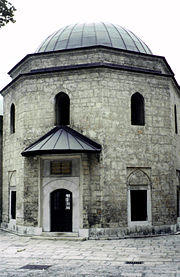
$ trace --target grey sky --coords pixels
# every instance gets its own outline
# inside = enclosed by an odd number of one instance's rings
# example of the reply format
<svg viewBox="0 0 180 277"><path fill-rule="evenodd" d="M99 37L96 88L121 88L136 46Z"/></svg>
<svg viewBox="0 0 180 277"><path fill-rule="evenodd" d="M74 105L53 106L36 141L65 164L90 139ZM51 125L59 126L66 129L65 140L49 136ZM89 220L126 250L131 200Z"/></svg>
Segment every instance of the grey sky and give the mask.
<svg viewBox="0 0 180 277"><path fill-rule="evenodd" d="M129 29L142 39L149 47L154 54L164 56L171 67L175 74L176 79L180 84L180 51L179 28L179 10L180 4L179 0L163 1L165 0L113 0L109 1L99 0L53 0L49 1L41 0L33 0L29 1L21 0L9 0L17 8L15 24L10 23L6 26L0 29L0 90L11 81L7 74L7 72L26 55L34 52L41 42L52 33L65 25L78 22L83 22L102 21L114 23Z"/></svg>

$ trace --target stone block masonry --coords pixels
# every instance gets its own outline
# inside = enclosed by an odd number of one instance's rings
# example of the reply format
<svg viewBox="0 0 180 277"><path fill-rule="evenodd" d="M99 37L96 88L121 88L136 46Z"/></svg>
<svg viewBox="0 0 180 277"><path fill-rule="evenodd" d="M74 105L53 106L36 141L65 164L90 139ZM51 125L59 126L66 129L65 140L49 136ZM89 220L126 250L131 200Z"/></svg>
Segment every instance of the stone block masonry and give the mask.
<svg viewBox="0 0 180 277"><path fill-rule="evenodd" d="M65 189L65 185L74 193L73 204L74 210L73 219L78 221L73 225L75 230L89 230L90 237L120 237L131 234L149 234L176 231L177 216L176 212L177 202L176 188L177 184L176 170L180 170L179 149L179 134L175 134L174 115L174 105L176 104L178 113L177 118L179 123L179 112L180 108L179 93L169 68L163 57L133 53L100 47L72 51L31 55L26 58L11 71L12 78L17 78L3 91L4 99L3 169L3 224L11 223L26 228L49 229L50 224L43 214L44 200L44 195L50 200L51 189ZM87 137L102 145L102 152L97 155L85 153L54 155L31 157L22 157L21 152L54 127L55 121L55 97L60 92L67 94L70 100L70 127ZM45 184L43 174L46 164L41 161L48 161L65 159L78 160L79 166L78 176L48 176L48 180ZM144 107L144 124L132 124L132 96L137 93L142 96ZM9 195L12 189L16 189L16 220L12 222L10 211L11 200ZM16 116L15 133L10 133L10 108L13 102L15 106ZM49 205L47 218L50 218L50 203ZM141 213L141 208L140 203L146 212ZM8 178L13 171L13 178ZM138 204L133 206L134 199ZM138 209L133 211L132 206ZM133 216L139 219L134 221Z"/></svg>

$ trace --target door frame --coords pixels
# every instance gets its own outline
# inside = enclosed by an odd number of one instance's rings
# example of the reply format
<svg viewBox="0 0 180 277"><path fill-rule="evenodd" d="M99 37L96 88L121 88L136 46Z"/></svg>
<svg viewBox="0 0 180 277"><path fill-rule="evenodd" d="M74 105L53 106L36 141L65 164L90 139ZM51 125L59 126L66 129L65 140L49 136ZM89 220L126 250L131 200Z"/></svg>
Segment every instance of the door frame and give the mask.
<svg viewBox="0 0 180 277"><path fill-rule="evenodd" d="M141 186L143 185L137 186L138 185L134 186L129 186L128 189L128 225L129 227L136 226L142 226L147 225L145 226L150 226L152 225L151 208L151 190L149 185L147 186ZM132 221L131 218L131 190L146 190L147 192L147 197L146 201L147 209L147 220L143 221Z"/></svg>
<svg viewBox="0 0 180 277"><path fill-rule="evenodd" d="M51 201L50 196L51 192L52 192L58 189L64 189L69 190L72 194L72 232L78 232L80 227L79 224L80 224L79 207L79 177L69 177L60 179L52 180L51 180L42 186L42 212L41 210L42 217L42 227L43 231L48 232L52 231L51 230Z"/></svg>

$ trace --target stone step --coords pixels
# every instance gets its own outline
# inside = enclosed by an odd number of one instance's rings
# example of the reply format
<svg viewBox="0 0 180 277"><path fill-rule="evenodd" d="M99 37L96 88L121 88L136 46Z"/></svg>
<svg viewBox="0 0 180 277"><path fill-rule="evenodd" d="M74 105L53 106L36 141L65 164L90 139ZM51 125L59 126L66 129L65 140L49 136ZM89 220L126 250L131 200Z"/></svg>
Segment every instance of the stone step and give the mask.
<svg viewBox="0 0 180 277"><path fill-rule="evenodd" d="M77 232L43 232L42 231L41 236L50 237L77 237L79 236Z"/></svg>
<svg viewBox="0 0 180 277"><path fill-rule="evenodd" d="M35 236L31 237L32 239L49 240L61 240L78 241L84 241L87 239L83 237L79 237L78 234L79 233L69 232L42 232L40 236Z"/></svg>
<svg viewBox="0 0 180 277"><path fill-rule="evenodd" d="M66 236L59 237L61 236L57 237L53 236L55 237L46 236L48 237L44 236L34 236L32 237L31 238L31 239L44 240L54 240L69 241L84 241L87 239L84 237L66 237L68 236L64 237Z"/></svg>

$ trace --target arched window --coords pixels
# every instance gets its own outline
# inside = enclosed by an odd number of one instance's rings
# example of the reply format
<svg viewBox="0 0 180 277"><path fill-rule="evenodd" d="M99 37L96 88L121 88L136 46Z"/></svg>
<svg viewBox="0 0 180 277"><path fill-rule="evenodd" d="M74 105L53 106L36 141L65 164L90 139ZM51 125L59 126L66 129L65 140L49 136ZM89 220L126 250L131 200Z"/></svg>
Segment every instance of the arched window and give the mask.
<svg viewBox="0 0 180 277"><path fill-rule="evenodd" d="M145 118L144 103L144 99L142 95L137 92L138 93L133 94L131 98L131 124L134 125L145 125Z"/></svg>
<svg viewBox="0 0 180 277"><path fill-rule="evenodd" d="M62 92L61 92L57 94L55 98L55 125L69 125L70 123L70 100L68 95Z"/></svg>
<svg viewBox="0 0 180 277"><path fill-rule="evenodd" d="M15 133L15 106L16 105L12 104L10 110L10 133L12 133L10 134Z"/></svg>

